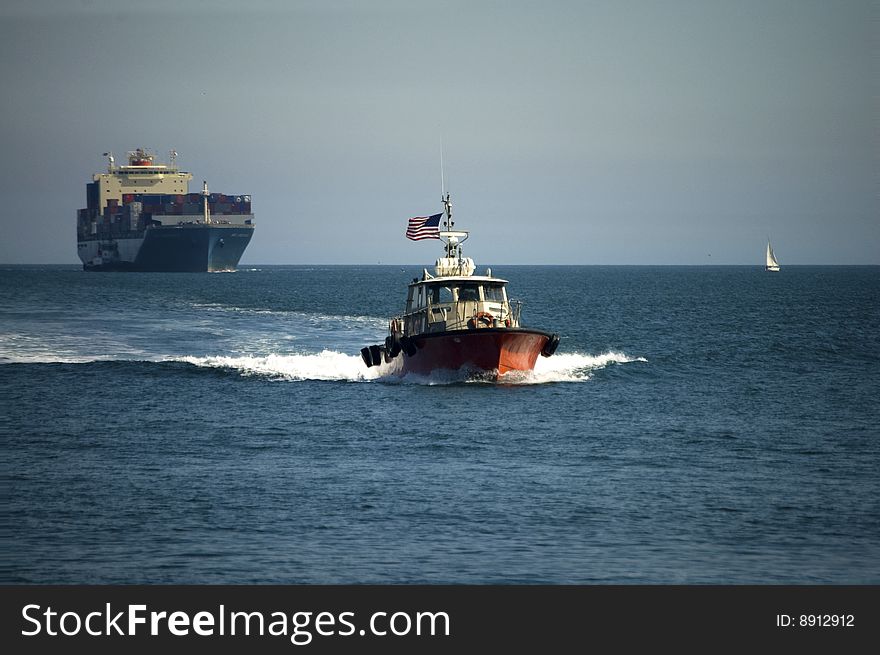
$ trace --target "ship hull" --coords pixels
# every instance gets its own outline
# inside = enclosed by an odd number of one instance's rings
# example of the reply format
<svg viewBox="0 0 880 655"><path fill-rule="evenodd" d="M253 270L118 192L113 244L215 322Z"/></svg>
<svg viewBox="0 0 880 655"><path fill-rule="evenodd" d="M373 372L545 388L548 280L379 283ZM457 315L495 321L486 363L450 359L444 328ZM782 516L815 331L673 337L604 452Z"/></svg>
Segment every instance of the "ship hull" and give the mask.
<svg viewBox="0 0 880 655"><path fill-rule="evenodd" d="M411 373L426 375L438 370L457 371L462 370L479 374L494 374L500 377L512 371L529 371L533 370L538 357L553 336L541 331L516 328L484 328L471 330L419 334L410 338L415 348L414 354L406 355L403 351L387 365L395 373L402 375Z"/></svg>
<svg viewBox="0 0 880 655"><path fill-rule="evenodd" d="M190 272L234 271L253 234L253 227L249 225L217 224L210 225L189 223L174 226L155 226L146 230L142 239L119 239L118 243L94 241L81 251L84 271Z"/></svg>

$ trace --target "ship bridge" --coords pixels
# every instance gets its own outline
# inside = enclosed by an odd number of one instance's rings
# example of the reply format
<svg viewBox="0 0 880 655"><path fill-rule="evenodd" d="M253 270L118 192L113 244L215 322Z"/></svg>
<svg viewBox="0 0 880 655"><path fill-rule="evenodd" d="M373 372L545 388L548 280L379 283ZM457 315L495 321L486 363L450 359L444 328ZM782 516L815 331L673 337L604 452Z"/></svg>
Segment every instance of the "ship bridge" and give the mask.
<svg viewBox="0 0 880 655"><path fill-rule="evenodd" d="M155 154L143 147L127 153L128 165L116 165L112 153L104 153L108 158L108 168L106 173L94 174L93 179L97 189L98 206L102 208L107 206L109 200L115 200L121 204L125 194L188 194L188 184L193 177L191 173L179 170L176 164L176 152L171 150L170 157L171 161L170 165L155 162Z"/></svg>

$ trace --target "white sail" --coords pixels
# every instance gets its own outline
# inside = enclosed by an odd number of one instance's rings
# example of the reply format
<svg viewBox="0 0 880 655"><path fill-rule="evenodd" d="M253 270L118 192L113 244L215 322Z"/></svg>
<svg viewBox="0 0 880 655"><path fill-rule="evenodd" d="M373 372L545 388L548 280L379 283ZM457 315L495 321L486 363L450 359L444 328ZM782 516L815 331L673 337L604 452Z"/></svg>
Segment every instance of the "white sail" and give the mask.
<svg viewBox="0 0 880 655"><path fill-rule="evenodd" d="M766 263L765 270L770 271L779 271L780 267L778 262L772 249L770 242L768 241L766 253Z"/></svg>

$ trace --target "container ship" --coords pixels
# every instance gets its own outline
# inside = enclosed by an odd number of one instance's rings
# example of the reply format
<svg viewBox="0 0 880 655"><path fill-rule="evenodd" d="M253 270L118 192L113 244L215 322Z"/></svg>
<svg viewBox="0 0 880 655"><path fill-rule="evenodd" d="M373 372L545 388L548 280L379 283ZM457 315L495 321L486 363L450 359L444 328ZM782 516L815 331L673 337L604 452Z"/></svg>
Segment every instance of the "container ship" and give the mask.
<svg viewBox="0 0 880 655"><path fill-rule="evenodd" d="M78 255L86 271L214 272L234 270L253 235L254 223L250 195L210 193L205 181L201 193L188 193L192 173L179 170L176 164L177 152L171 151L169 164L157 163L153 153L142 148L128 153L128 165L116 165L112 153L103 153L108 159L107 172L94 174L92 182L86 185L87 207L77 212Z"/></svg>

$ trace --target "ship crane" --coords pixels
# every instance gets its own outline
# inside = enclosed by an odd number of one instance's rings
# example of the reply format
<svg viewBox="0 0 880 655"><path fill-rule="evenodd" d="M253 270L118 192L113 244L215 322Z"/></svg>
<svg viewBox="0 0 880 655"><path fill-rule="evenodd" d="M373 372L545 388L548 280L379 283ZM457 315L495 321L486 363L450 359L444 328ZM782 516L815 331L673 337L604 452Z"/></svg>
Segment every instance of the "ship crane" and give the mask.
<svg viewBox="0 0 880 655"><path fill-rule="evenodd" d="M203 192L202 190L204 209L204 220L205 224L210 224L211 222L210 218L209 203L208 204L209 196L209 192L207 182L203 180Z"/></svg>

